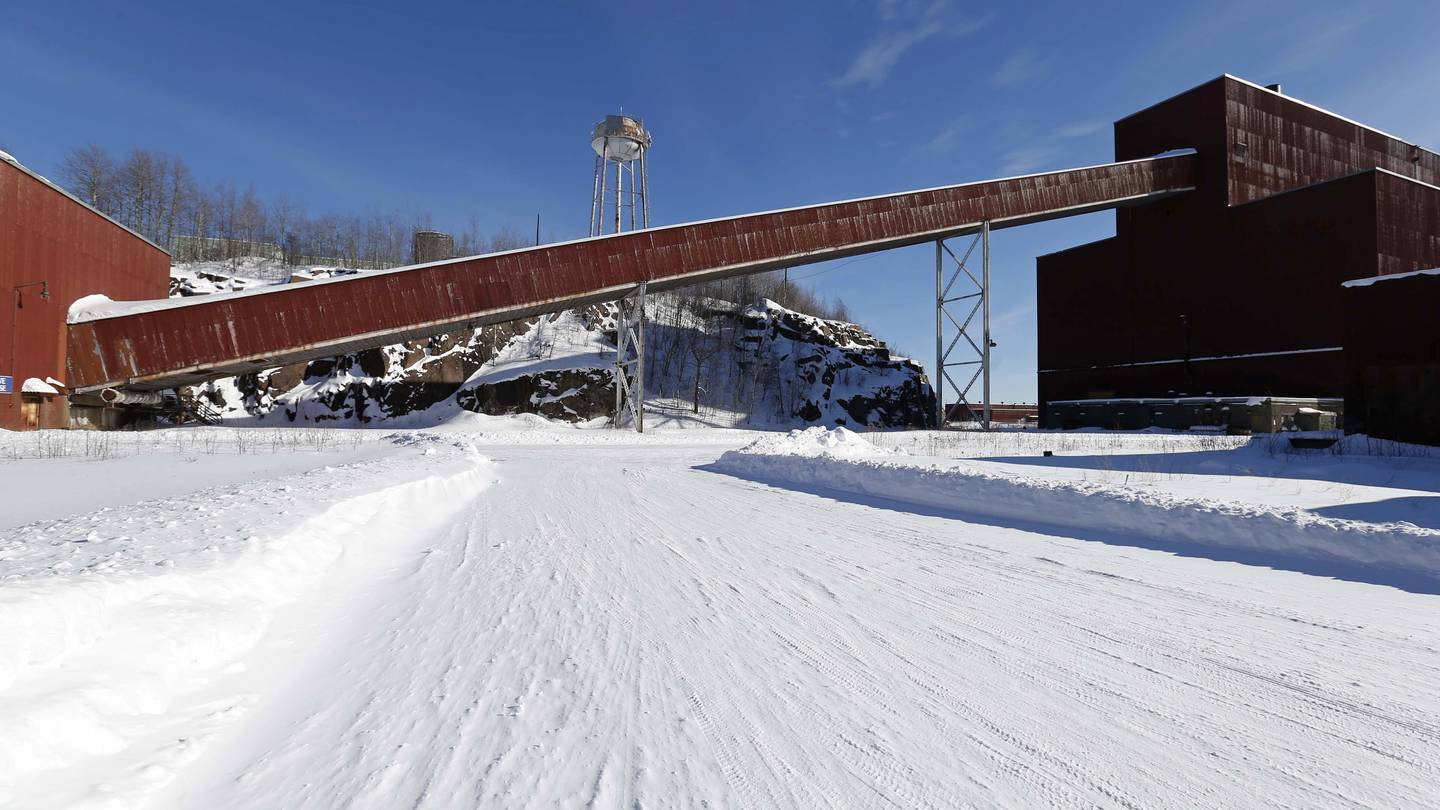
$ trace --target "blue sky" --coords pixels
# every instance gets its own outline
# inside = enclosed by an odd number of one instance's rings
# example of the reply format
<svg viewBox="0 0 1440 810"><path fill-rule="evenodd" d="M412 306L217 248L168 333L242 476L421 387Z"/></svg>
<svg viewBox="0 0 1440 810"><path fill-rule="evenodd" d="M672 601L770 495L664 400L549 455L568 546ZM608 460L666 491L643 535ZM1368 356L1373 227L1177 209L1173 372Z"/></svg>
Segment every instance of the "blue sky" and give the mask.
<svg viewBox="0 0 1440 810"><path fill-rule="evenodd" d="M41 172L53 172L66 149L93 141L122 153L137 145L182 155L203 182L253 183L265 198L283 192L312 210L429 212L440 227L457 228L474 216L487 230L530 227L539 212L547 241L584 235L593 164L587 135L591 123L618 109L643 116L656 137L650 163L653 222L662 224L1108 161L1111 121L1222 73L1285 86L1288 93L1430 147L1440 146L1440 3L1223 2L1199 7L1153 2L976 4L895 0L819 3L383 3L9 2L0 27L0 73L5 99L0 146ZM1034 400L1034 256L1113 234L1112 215L1098 214L997 233L993 245L996 399ZM917 247L793 272L820 292L845 299L858 319L928 365L933 363L933 248Z"/></svg>

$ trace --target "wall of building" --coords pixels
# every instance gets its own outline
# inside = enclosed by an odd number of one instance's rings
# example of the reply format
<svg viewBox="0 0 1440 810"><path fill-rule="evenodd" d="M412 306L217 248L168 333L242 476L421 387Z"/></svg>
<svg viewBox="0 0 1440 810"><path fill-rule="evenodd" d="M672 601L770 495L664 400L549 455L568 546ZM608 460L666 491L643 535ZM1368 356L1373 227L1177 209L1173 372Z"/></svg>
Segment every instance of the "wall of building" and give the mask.
<svg viewBox="0 0 1440 810"><path fill-rule="evenodd" d="M19 392L26 378L52 378L66 383L66 314L70 304L82 296L99 293L117 300L163 298L167 294L169 255L18 165L0 157L0 295L0 374L14 376L15 394L0 395L0 428L68 427L69 411L65 397L26 397Z"/></svg>
<svg viewBox="0 0 1440 810"><path fill-rule="evenodd" d="M1411 276L1384 279L1365 286L1343 288L1346 316L1346 430L1399 441L1440 445L1440 354L1440 331L1435 314L1440 311L1440 274L1419 274Z"/></svg>

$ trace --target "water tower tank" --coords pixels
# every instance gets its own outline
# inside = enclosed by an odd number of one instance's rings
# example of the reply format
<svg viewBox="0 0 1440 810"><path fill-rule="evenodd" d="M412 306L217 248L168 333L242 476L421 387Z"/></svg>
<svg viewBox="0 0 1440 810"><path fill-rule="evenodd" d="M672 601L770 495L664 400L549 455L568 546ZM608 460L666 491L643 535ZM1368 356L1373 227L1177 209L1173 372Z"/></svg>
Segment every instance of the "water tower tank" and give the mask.
<svg viewBox="0 0 1440 810"><path fill-rule="evenodd" d="M651 137L638 120L622 115L609 115L602 121L596 124L592 132L592 147L597 155L607 160L625 162L637 160L651 144Z"/></svg>

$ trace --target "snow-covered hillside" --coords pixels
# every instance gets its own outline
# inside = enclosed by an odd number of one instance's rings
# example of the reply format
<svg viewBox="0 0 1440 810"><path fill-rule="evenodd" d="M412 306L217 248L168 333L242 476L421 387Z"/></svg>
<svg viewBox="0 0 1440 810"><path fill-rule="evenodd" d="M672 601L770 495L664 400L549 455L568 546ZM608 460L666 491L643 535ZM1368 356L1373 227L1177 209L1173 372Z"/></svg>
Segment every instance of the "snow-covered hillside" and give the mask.
<svg viewBox="0 0 1440 810"><path fill-rule="evenodd" d="M220 381L201 386L199 393L223 419L260 423L424 425L442 422L461 410L490 414L531 413L573 422L607 417L613 407L614 306L608 304L515 323L479 328ZM722 422L761 425L821 424L866 427L922 427L933 419L933 398L919 364L891 356L887 346L858 326L793 312L765 299L749 307L705 298L654 295L647 305L647 391L659 404L701 412ZM172 274L172 295L197 295L274 282L229 277L213 264L177 267ZM304 275L333 274L336 268L316 268Z"/></svg>

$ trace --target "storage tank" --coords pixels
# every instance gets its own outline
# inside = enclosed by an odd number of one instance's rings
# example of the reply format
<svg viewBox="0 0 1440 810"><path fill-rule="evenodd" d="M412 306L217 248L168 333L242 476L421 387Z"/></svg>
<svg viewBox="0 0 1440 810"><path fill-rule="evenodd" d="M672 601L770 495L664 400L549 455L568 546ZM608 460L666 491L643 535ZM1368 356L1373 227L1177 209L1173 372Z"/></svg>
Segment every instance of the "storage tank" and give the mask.
<svg viewBox="0 0 1440 810"><path fill-rule="evenodd" d="M596 157L592 191L592 205L590 219L590 236L605 234L608 224L610 233L618 233L625 229L627 216L629 229L649 227L647 154L653 140L640 119L621 114L607 116L592 127L591 144Z"/></svg>

